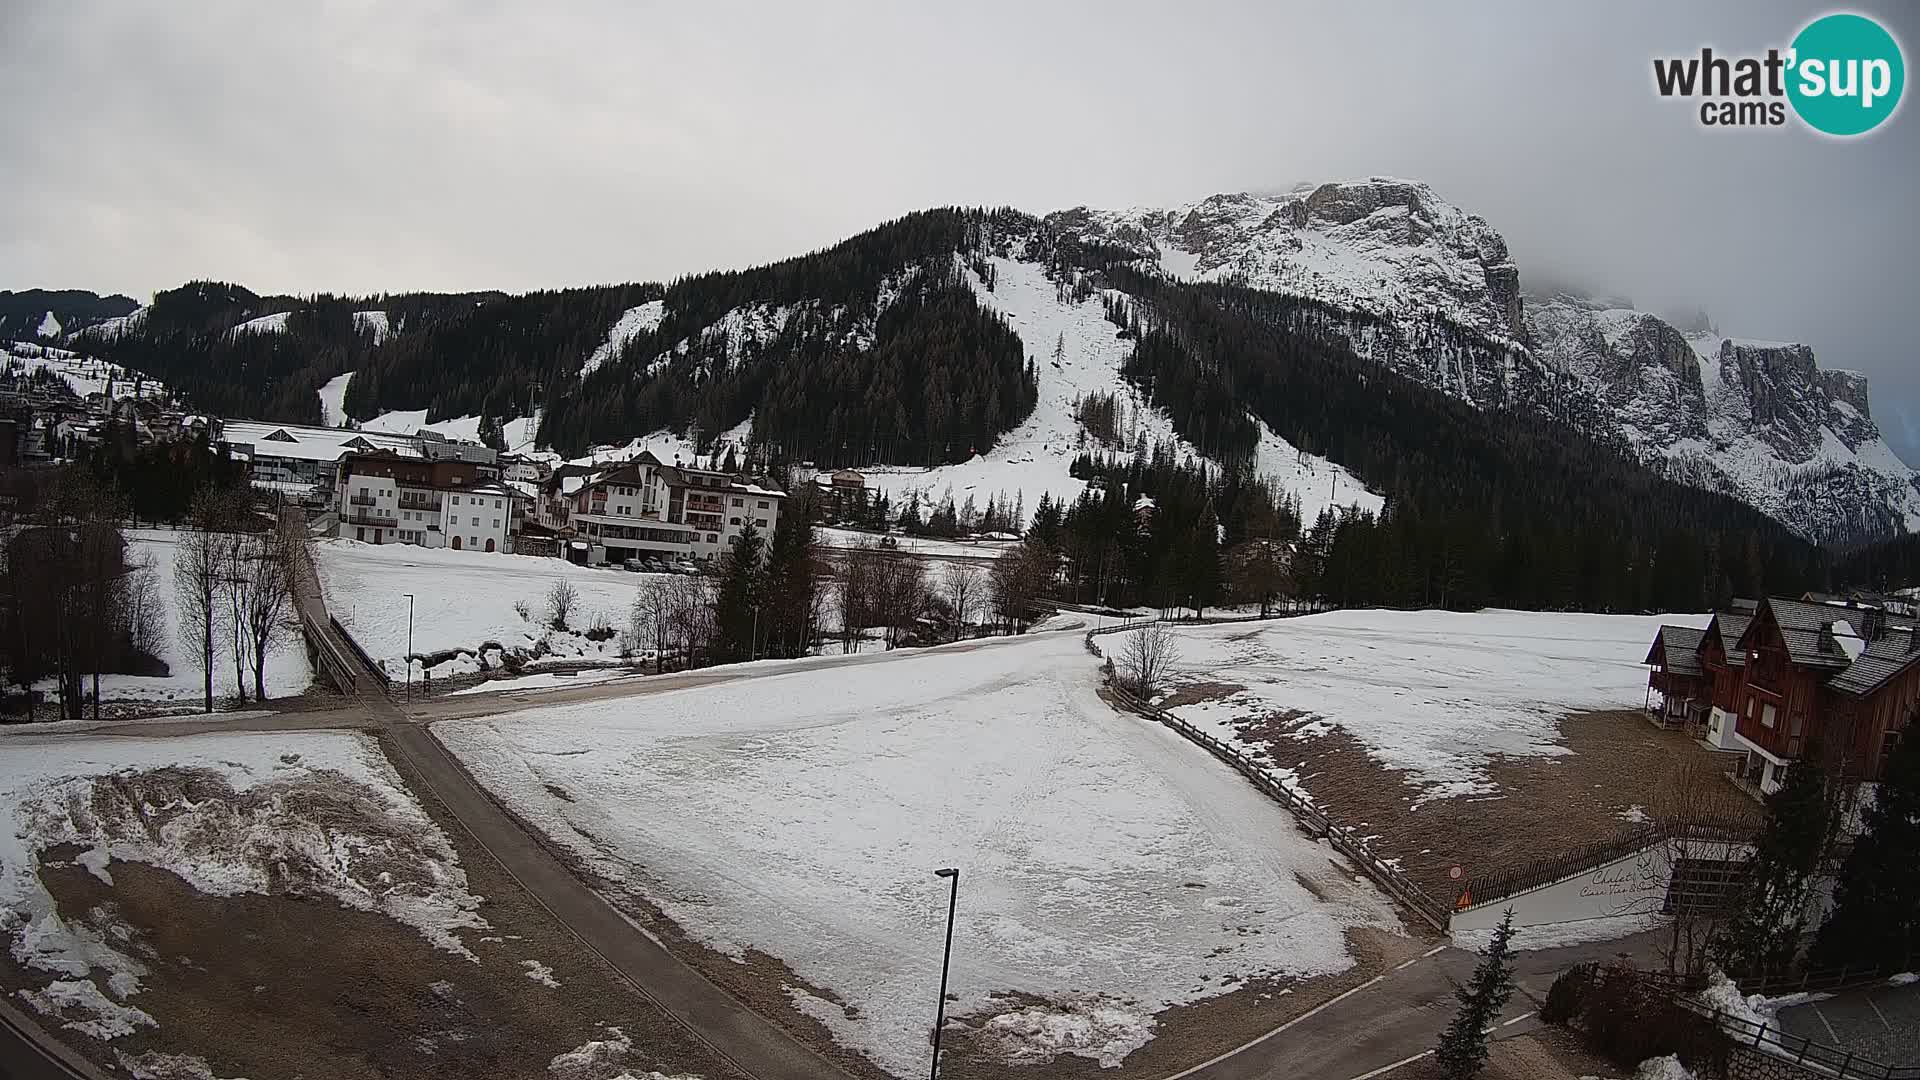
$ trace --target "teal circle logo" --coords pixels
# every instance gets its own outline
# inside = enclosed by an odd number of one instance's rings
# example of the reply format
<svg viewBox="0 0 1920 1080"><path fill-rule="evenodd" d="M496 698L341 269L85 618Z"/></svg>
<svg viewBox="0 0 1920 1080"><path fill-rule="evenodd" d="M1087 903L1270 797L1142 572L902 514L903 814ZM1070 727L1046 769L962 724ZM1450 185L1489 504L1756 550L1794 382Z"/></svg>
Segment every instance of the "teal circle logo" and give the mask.
<svg viewBox="0 0 1920 1080"><path fill-rule="evenodd" d="M1880 125L1896 111L1904 86L1904 62L1900 47L1891 34L1874 20L1857 14L1842 13L1824 16L1805 26L1793 40L1787 94L1795 111L1808 125L1825 134L1844 137L1863 134Z"/></svg>

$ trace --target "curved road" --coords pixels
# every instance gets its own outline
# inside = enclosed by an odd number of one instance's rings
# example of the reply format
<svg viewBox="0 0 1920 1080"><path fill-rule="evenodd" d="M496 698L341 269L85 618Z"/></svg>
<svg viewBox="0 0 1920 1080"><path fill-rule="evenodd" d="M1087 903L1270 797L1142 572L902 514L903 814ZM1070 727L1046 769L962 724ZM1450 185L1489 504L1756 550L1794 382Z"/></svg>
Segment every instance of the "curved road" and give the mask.
<svg viewBox="0 0 1920 1080"><path fill-rule="evenodd" d="M0 737L47 741L106 736L166 737L218 732L342 729L375 732L390 750L405 757L423 787L415 796L437 800L492 857L582 943L698 1038L756 1080L846 1080L847 1074L777 1026L740 1004L639 929L574 873L484 790L428 730L431 722L504 713L539 705L605 700L781 675L801 668L853 666L908 661L928 650L774 661L569 687L457 696L417 704L405 713L366 679L347 707L297 712L59 725L59 731L13 731ZM1465 977L1476 959L1472 953L1444 946L1371 980L1242 1047L1171 1076L1196 1080L1281 1080L1286 1077L1355 1080L1380 1076L1422 1055L1451 1016L1453 980ZM30 1023L0 1012L0 1078L27 1080L99 1076L94 1070L73 1072L75 1056ZM1496 1037L1520 1034L1533 1029L1532 1006L1557 972L1580 960L1610 957L1628 946L1618 943L1521 955L1521 991ZM937 648L967 650L1017 647L1040 636L1085 632L1075 627L1014 638L986 638Z"/></svg>

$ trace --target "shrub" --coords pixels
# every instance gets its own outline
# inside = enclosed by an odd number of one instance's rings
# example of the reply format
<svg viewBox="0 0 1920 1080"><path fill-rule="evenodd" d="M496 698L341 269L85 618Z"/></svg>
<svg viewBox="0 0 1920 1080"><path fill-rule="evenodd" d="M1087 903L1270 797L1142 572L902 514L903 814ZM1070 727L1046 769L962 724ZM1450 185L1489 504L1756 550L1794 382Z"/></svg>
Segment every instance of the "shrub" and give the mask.
<svg viewBox="0 0 1920 1080"><path fill-rule="evenodd" d="M1565 1026L1580 1017L1594 988L1597 967L1591 963L1577 965L1563 973L1552 984L1540 1011L1540 1019L1546 1023Z"/></svg>

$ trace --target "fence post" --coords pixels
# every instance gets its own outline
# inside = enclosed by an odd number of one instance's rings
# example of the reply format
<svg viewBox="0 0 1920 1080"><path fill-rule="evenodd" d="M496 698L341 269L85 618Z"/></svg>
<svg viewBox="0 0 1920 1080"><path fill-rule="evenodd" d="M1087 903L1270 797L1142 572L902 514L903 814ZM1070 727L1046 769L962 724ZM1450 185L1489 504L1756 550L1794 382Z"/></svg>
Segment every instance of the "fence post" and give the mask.
<svg viewBox="0 0 1920 1080"><path fill-rule="evenodd" d="M1757 1031L1753 1045L1757 1048L1761 1046L1768 1024L1762 1023Z"/></svg>

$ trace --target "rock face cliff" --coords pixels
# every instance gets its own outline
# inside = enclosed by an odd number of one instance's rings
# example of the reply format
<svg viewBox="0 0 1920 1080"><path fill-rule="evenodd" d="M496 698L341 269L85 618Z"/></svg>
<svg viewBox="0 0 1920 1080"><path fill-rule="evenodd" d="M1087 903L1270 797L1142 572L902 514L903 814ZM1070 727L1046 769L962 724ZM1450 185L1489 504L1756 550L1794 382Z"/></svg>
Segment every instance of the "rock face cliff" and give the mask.
<svg viewBox="0 0 1920 1080"><path fill-rule="evenodd" d="M1920 491L1915 471L1892 454L1872 421L1866 379L1856 372L1821 369L1807 345L1726 338L1695 317L1686 330L1622 301L1561 294L1527 295L1503 237L1484 219L1450 204L1422 182L1375 177L1360 181L1306 186L1284 194L1226 194L1174 209L1069 210L1047 219L1066 231L1136 252L1176 278L1230 282L1312 298L1386 321L1387 327L1357 324L1351 337L1356 353L1481 406L1544 410L1621 445L1680 480L1741 498L1815 540L1842 541L1920 529Z"/></svg>

